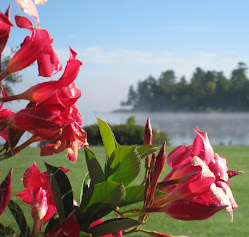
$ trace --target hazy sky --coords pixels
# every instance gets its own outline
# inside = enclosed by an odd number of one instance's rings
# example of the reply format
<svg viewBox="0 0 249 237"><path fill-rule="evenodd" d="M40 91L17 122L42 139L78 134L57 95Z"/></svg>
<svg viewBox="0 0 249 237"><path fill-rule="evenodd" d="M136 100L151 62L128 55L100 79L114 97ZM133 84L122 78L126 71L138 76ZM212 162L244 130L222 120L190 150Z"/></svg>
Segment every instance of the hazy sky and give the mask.
<svg viewBox="0 0 249 237"><path fill-rule="evenodd" d="M178 78L185 74L188 80L195 69L198 65L205 70L213 70L224 71L227 76L240 60L248 64L249 58L249 1L215 0L121 0L73 0L69 1L61 0L49 0L46 4L38 7L41 28L46 28L54 39L53 46L59 55L64 67L69 55L69 44L78 54L78 59L84 63L76 80L76 86L82 90L82 96L77 104L81 113L89 111L110 111L118 108L121 101L126 100L129 86L132 85L136 86L139 80L143 80L151 75L157 78L163 70L174 69ZM13 88L17 92L21 92L26 88L38 82L47 81L47 78L38 78L37 65L23 71L23 83ZM8 46L18 46L29 33L27 30L13 27ZM12 3L11 19L14 24L14 14L21 14L27 16L18 9L14 1L1 0L1 11L5 12L8 4ZM55 75L52 79L56 80L61 76L62 72Z"/></svg>

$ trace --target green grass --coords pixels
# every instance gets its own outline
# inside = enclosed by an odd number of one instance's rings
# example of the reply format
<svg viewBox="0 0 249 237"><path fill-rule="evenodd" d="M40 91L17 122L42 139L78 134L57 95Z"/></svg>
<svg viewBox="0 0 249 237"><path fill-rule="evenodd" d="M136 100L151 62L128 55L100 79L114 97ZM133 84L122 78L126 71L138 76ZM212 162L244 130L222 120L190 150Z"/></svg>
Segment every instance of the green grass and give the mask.
<svg viewBox="0 0 249 237"><path fill-rule="evenodd" d="M248 175L249 167L248 161L249 157L249 147L243 146L221 146L217 147L214 147L215 152L228 159L228 167L232 170L244 170L245 174L235 177L231 179L231 187L236 201L239 206L238 209L234 210L234 219L233 223L230 222L229 213L222 211L216 214L208 220L200 221L183 221L175 220L162 213L151 214L150 218L143 227L144 229L153 230L174 235L189 235L193 237L220 237L249 236L248 219L249 221L249 210L248 205L249 197L249 179ZM71 163L66 157L66 152L48 157L39 157L39 148L28 148L18 155L7 160L1 162L0 169L0 180L2 181L9 171L10 167L14 168L13 178L12 199L21 205L31 226L32 220L30 214L30 206L26 204L22 203L20 199L14 196L18 192L24 189L22 182L23 173L35 160L41 171L45 171L44 161L55 166L63 166L71 170L68 174L68 176L73 188L75 200L79 203L79 198L82 180L86 173L87 172L83 150L80 150L78 159L76 164ZM13 227L17 229L15 222L8 209L5 212L0 218L0 222ZM104 164L105 156L104 147L91 147L91 149L99 160L102 165ZM135 182L140 183L143 176L143 169ZM147 236L147 235L140 233L135 233L129 236ZM170 171L166 166L162 178ZM166 150L168 154L174 147L167 147Z"/></svg>

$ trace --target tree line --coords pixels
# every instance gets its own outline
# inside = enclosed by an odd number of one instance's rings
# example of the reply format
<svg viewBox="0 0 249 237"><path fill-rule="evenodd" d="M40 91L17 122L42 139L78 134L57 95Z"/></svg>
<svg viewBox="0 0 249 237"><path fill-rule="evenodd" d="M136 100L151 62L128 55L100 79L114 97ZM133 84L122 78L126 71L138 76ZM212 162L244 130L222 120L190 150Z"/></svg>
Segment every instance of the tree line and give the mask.
<svg viewBox="0 0 249 237"><path fill-rule="evenodd" d="M136 89L131 85L129 88L128 97L126 101L121 102L121 107L130 106L132 110L141 111L249 111L249 79L247 75L247 65L241 61L233 71L228 79L223 72L210 70L206 71L197 66L189 81L187 81L185 76L178 78L173 70L165 70L157 79L151 76L142 81L138 81Z"/></svg>

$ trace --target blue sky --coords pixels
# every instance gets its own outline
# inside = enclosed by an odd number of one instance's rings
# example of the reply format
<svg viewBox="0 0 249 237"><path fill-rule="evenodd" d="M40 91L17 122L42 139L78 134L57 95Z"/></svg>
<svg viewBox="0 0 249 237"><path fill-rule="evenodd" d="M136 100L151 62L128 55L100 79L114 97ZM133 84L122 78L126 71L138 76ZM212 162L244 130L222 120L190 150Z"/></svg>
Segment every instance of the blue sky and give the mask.
<svg viewBox="0 0 249 237"><path fill-rule="evenodd" d="M157 78L162 72L168 69L174 69L178 78L185 74L188 80L198 65L205 70L213 70L224 71L228 76L240 61L248 64L249 58L249 1L215 0L204 1L190 0L94 0L53 1L49 0L46 4L38 7L40 19L40 27L47 29L54 39L53 46L60 57L64 66L69 55L68 46L70 45L78 54L78 59L82 61L83 65L76 81L77 87L82 90L82 96L78 102L78 107L81 113L88 111L110 111L118 108L121 101L126 99L130 84L136 86L139 80L143 80L151 75ZM21 92L26 88L38 82L46 81L46 78L38 78L35 64L31 69L25 69L22 73L24 82L13 89L17 92ZM9 46L17 46L22 42L28 31L14 27L9 42ZM19 10L14 1L2 0L0 11L5 12L8 4L12 3L11 19L14 24L14 14L27 15ZM51 78L56 80L61 76L62 72Z"/></svg>

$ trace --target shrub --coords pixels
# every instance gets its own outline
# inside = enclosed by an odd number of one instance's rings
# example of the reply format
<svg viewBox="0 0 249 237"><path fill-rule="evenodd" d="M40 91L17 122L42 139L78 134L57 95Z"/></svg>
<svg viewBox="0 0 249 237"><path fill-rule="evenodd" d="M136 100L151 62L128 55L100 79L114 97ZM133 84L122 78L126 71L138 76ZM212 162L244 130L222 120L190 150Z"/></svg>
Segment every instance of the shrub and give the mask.
<svg viewBox="0 0 249 237"><path fill-rule="evenodd" d="M142 145L143 143L143 139L144 127L140 125L133 123L129 123L131 124L110 125L109 125L111 128L113 132L118 143L124 145L134 145L132 144ZM98 126L97 124L93 124L95 125L85 126L84 129L87 132L88 142L91 145L101 145L103 144L101 138ZM161 145L165 140L169 146L169 139L166 133L166 132L161 131L154 129L153 130L153 144L157 145Z"/></svg>

